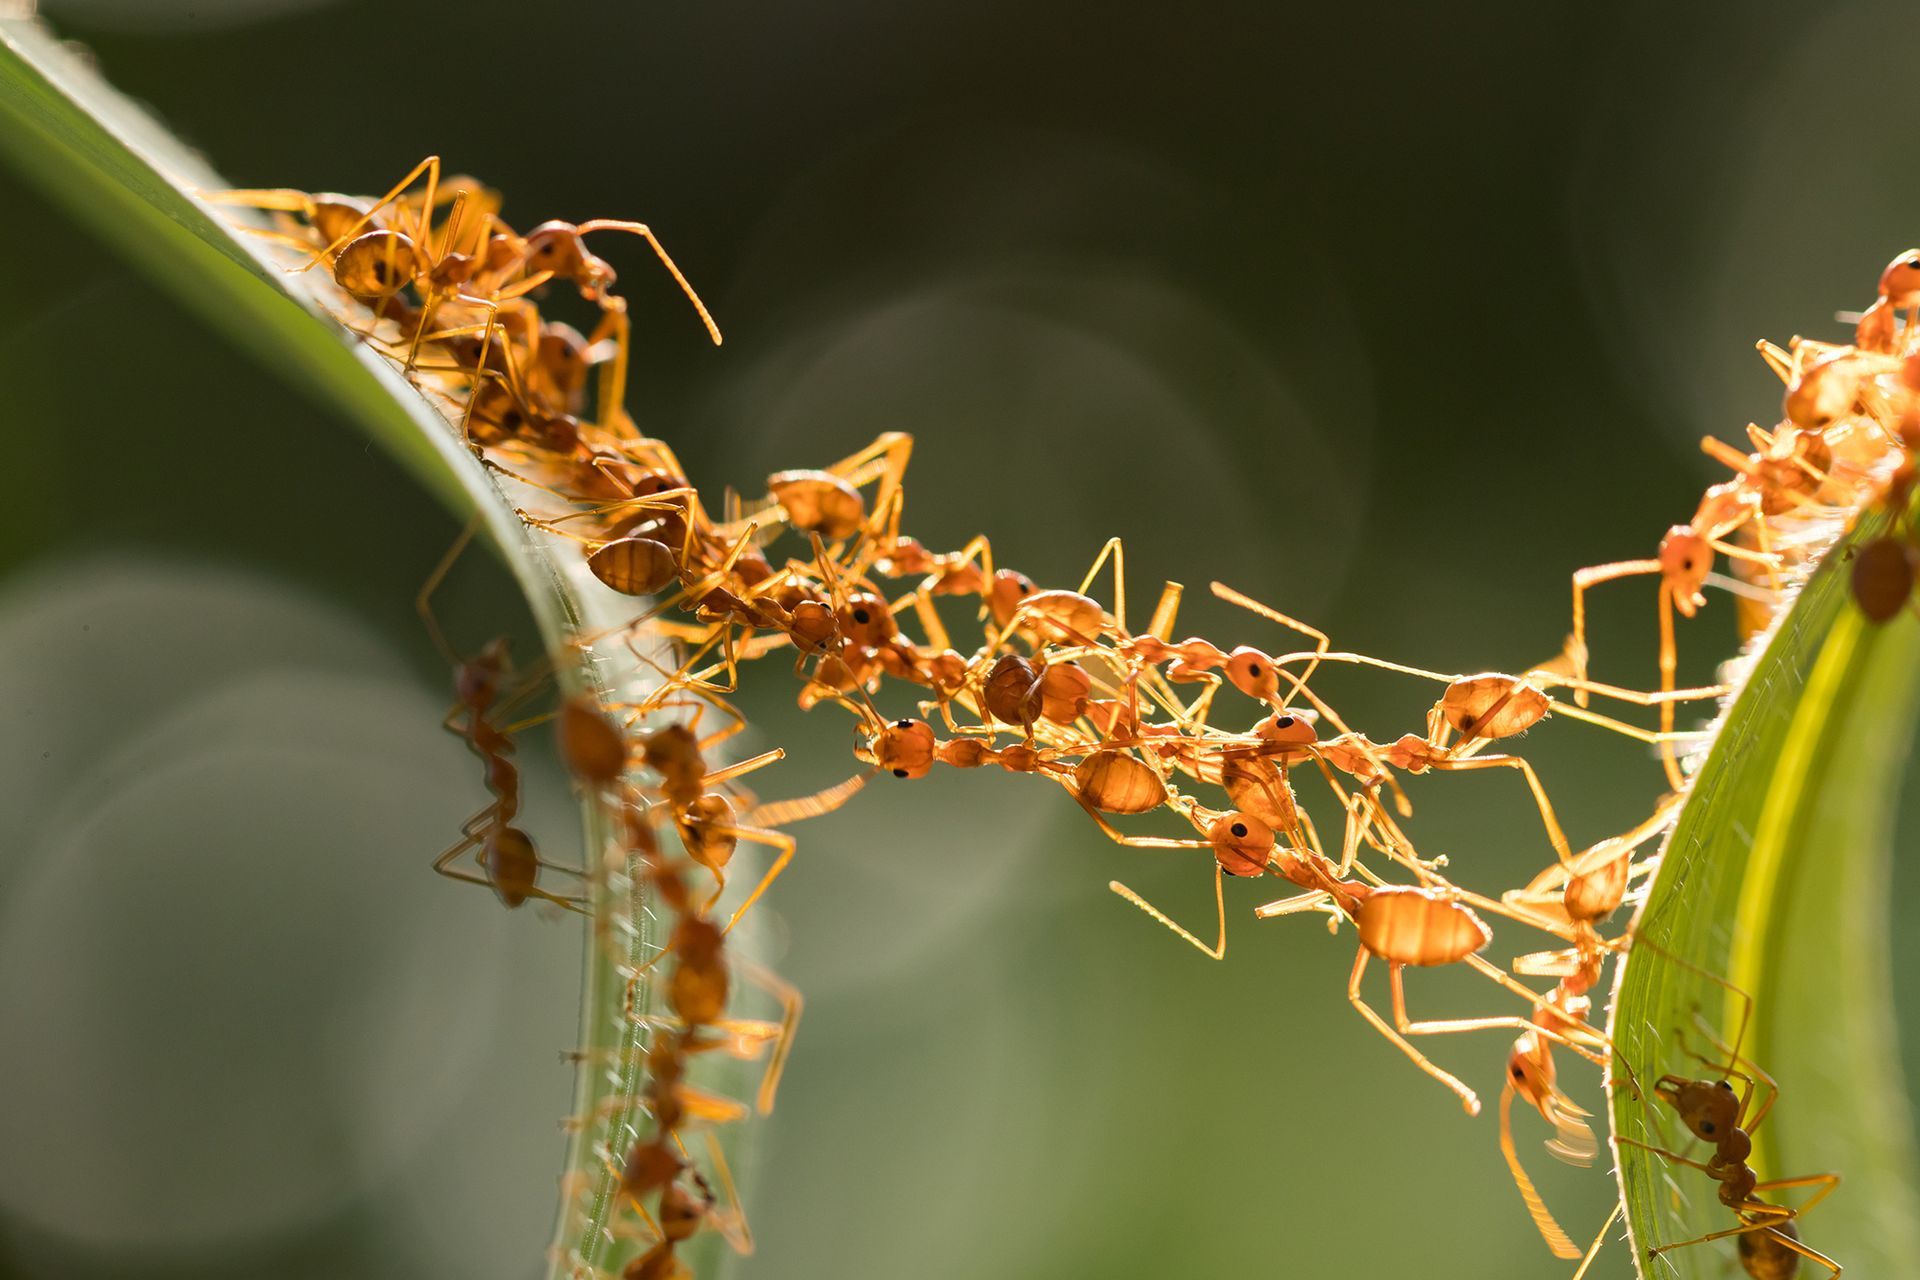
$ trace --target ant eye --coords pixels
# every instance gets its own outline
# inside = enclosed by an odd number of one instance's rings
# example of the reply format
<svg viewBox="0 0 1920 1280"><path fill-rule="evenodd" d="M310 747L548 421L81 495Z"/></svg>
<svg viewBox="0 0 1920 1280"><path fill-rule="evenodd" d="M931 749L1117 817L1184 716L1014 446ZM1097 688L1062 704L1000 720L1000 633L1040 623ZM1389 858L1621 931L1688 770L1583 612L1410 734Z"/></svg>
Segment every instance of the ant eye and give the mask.
<svg viewBox="0 0 1920 1280"><path fill-rule="evenodd" d="M901 719L894 724L896 728L905 730L913 728L913 721L905 719Z"/></svg>
<svg viewBox="0 0 1920 1280"><path fill-rule="evenodd" d="M858 623L864 625L871 621L871 615L866 609L858 609L853 614L854 620Z"/></svg>
<svg viewBox="0 0 1920 1280"><path fill-rule="evenodd" d="M1524 1079L1524 1071L1520 1065L1514 1064L1510 1069L1512 1076L1517 1080Z"/></svg>
<svg viewBox="0 0 1920 1280"><path fill-rule="evenodd" d="M1295 722L1295 717L1289 715L1277 717L1275 720L1276 727L1284 729L1292 727Z"/></svg>
<svg viewBox="0 0 1920 1280"><path fill-rule="evenodd" d="M1248 829L1244 823L1234 823L1231 828L1231 833L1238 838L1245 838L1248 834Z"/></svg>
<svg viewBox="0 0 1920 1280"><path fill-rule="evenodd" d="M1715 1125L1710 1121L1702 1121L1700 1128L1702 1133L1709 1134L1715 1132Z"/></svg>
<svg viewBox="0 0 1920 1280"><path fill-rule="evenodd" d="M901 768L897 768L892 771L895 776L901 778L908 778L908 770Z"/></svg>

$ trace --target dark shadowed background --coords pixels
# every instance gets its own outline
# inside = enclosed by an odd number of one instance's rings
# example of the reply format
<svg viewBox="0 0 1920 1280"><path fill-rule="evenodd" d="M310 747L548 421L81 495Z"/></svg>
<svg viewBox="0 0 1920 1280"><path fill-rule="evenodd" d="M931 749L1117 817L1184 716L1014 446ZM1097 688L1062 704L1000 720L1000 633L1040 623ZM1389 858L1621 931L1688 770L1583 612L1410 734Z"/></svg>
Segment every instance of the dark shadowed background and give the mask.
<svg viewBox="0 0 1920 1280"><path fill-rule="evenodd" d="M1137 598L1170 576L1192 587L1180 631L1274 648L1283 633L1199 598L1214 576L1325 626L1342 645L1446 670L1517 669L1558 649L1574 567L1647 553L1716 475L1695 441L1777 417L1778 386L1751 351L1757 337L1839 336L1833 311L1867 303L1880 265L1920 236L1911 85L1884 73L1913 38L1904 5L1620 6L1571 18L1528 5L765 4L48 0L49 17L237 184L379 192L430 151L506 190L508 219L638 217L658 230L727 331L717 351L638 242L606 241L637 317L633 412L713 490L836 459L885 429L917 436L908 521L934 546L988 530L1002 559L1069 586L1109 535L1124 536ZM533 1276L551 1228L581 947L577 925L499 907L426 871L482 797L477 766L437 725L449 679L413 615L412 594L459 527L353 430L223 344L10 175L0 175L0 726L0 1274L34 1278ZM878 787L801 834L801 855L773 894L786 971L811 1001L748 1202L761 1245L744 1278L1558 1276L1505 1174L1492 1112L1509 1037L1496 1032L1428 1046L1490 1102L1473 1122L1347 1007L1352 933L1250 918L1260 887L1232 884L1229 958L1210 964L1105 890L1118 876L1192 923L1211 910L1204 863L1109 845L1057 791L1030 779L942 773L915 787ZM1516 779L1501 773L1422 781L1417 836L1481 890L1516 884L1551 856ZM1635 744L1554 722L1527 743L1578 844L1631 825L1660 783ZM762 792L798 795L851 769L843 720L799 713L777 658L742 694L757 740L791 752ZM1642 580L1596 597L1596 674L1641 686L1653 681L1653 588ZM458 644L529 629L504 573L471 556L442 602ZM1555 1165L1523 1115L1522 1150L1553 1207L1583 1243L1607 1213L1609 1178ZM1432 689L1335 672L1328 688L1375 738L1416 728ZM1486 984L1416 974L1411 998L1433 1016L1511 1011ZM1690 679L1734 643L1723 595L1682 636ZM551 767L528 805L563 849L572 809ZM1569 1088L1597 1108L1597 1080L1569 1058ZM1546 944L1503 933L1495 959ZM1617 1245L1593 1274L1629 1274Z"/></svg>

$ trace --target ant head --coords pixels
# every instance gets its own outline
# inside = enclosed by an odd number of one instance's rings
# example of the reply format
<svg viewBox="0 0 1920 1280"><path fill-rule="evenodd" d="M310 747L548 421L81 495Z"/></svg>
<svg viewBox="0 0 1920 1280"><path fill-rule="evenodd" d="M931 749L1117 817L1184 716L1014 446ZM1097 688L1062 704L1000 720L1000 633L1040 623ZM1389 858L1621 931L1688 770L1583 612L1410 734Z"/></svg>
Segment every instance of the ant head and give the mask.
<svg viewBox="0 0 1920 1280"><path fill-rule="evenodd" d="M1279 675L1270 656L1261 650L1248 646L1239 646L1229 655L1225 667L1228 679L1243 693L1257 700L1265 701L1278 696Z"/></svg>
<svg viewBox="0 0 1920 1280"><path fill-rule="evenodd" d="M1920 301L1920 250L1910 249L1895 257L1884 271L1879 282L1879 293L1896 307L1910 307Z"/></svg>
<svg viewBox="0 0 1920 1280"><path fill-rule="evenodd" d="M1010 621L1021 602L1035 591L1035 584L1025 575L1010 569L999 569L993 576L987 590L987 602L997 625L1004 627Z"/></svg>
<svg viewBox="0 0 1920 1280"><path fill-rule="evenodd" d="M1672 526L1660 543L1658 558L1664 578L1672 591L1674 605L1685 616L1692 616L1696 609L1701 589L1714 564L1714 551L1706 539L1687 525Z"/></svg>
<svg viewBox="0 0 1920 1280"><path fill-rule="evenodd" d="M334 279L344 291L362 300L384 299L394 295L414 281L420 273L421 257L412 240L396 232L374 229L357 236L340 250L334 264Z"/></svg>
<svg viewBox="0 0 1920 1280"><path fill-rule="evenodd" d="M915 719L901 719L886 725L871 740L867 749L874 764L901 779L915 779L925 777L932 767L937 744L932 728L926 722Z"/></svg>
<svg viewBox="0 0 1920 1280"><path fill-rule="evenodd" d="M1507 1078L1510 1085L1520 1097L1536 1108L1544 1107L1555 1091L1556 1073L1549 1043L1529 1030L1518 1037L1508 1059Z"/></svg>
<svg viewBox="0 0 1920 1280"><path fill-rule="evenodd" d="M1310 711L1289 708L1276 711L1254 726L1253 734L1266 740L1289 745L1305 746L1317 743L1316 714Z"/></svg>
<svg viewBox="0 0 1920 1280"><path fill-rule="evenodd" d="M1241 811L1230 811L1219 816L1210 824L1207 835L1221 869L1230 875L1245 877L1260 876L1264 871L1276 845L1275 833L1268 824L1251 814Z"/></svg>
<svg viewBox="0 0 1920 1280"><path fill-rule="evenodd" d="M570 223L556 220L543 223L529 231L525 239L525 270L530 275L549 271L554 278L583 283L588 271L588 260L598 261L588 251L577 227Z"/></svg>
<svg viewBox="0 0 1920 1280"><path fill-rule="evenodd" d="M465 706L485 710L497 697L510 667L509 642L505 637L497 637L490 641L472 658L461 664L456 671L456 694Z"/></svg>
<svg viewBox="0 0 1920 1280"><path fill-rule="evenodd" d="M786 632L800 654L810 654L822 650L836 637L839 627L837 615L831 607L820 601L801 598L791 605L789 625Z"/></svg>
<svg viewBox="0 0 1920 1280"><path fill-rule="evenodd" d="M898 633L891 609L886 600L872 592L861 591L850 594L838 611L839 628L852 644L864 648L878 648Z"/></svg>
<svg viewBox="0 0 1920 1280"><path fill-rule="evenodd" d="M1665 1077L1655 1085L1655 1094L1673 1107L1683 1123L1697 1138L1717 1145L1730 1136L1737 1126L1739 1115L1739 1099L1727 1081L1686 1080L1675 1077Z"/></svg>

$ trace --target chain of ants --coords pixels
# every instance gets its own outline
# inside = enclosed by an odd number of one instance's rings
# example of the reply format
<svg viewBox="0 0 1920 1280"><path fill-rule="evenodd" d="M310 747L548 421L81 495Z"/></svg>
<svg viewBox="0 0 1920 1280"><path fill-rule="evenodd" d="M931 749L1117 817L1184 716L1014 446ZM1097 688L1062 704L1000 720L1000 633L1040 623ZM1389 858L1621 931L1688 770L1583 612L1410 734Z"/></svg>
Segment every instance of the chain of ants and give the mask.
<svg viewBox="0 0 1920 1280"><path fill-rule="evenodd" d="M635 222L543 223L522 237L500 218L498 195L427 160L379 200L291 191L216 192L214 198L283 214L272 232L366 307L364 337L454 405L461 430L486 465L547 509L520 512L529 524L577 544L590 572L614 592L652 602L626 626L577 639L584 651L620 645L661 677L641 702L567 698L555 714L561 756L580 785L613 815L620 840L605 869L556 867L519 827L513 732L501 719L540 682L515 676L502 641L457 664L457 703L447 722L481 758L491 799L435 869L491 888L509 908L534 898L584 912L587 895L542 887L539 876L631 875L669 919L666 944L630 981L628 1015L649 1028L641 1098L650 1129L600 1154L632 1218L595 1227L646 1244L621 1273L630 1280L686 1277L683 1244L710 1227L744 1252L752 1242L715 1132L748 1108L688 1083L689 1064L704 1053L768 1059L756 1105L770 1110L801 1007L799 993L773 975L727 956L726 937L794 856L784 825L838 808L876 772L916 780L940 766L1025 773L1057 784L1112 840L1136 848L1208 851L1218 930L1210 943L1116 880L1109 887L1209 957L1225 955L1225 878L1280 877L1293 891L1254 915L1317 914L1358 934L1348 996L1360 1015L1475 1114L1478 1096L1413 1044L1420 1037L1501 1027L1517 1033L1500 1102L1501 1146L1530 1215L1556 1256L1582 1257L1535 1191L1514 1150L1509 1113L1518 1097L1555 1128L1549 1151L1580 1164L1596 1153L1592 1128L1556 1082L1556 1047L1633 1075L1591 1020L1591 990L1628 938L1600 931L1653 864L1638 854L1668 827L1685 783L1676 708L1725 690L1676 688L1675 614L1691 618L1713 584L1735 594L1745 633L1759 631L1840 518L1871 508L1904 512L1920 437L1919 251L1894 260L1850 347L1804 341L1760 351L1787 383L1782 423L1748 430L1750 453L1709 438L1702 447L1733 471L1647 558L1595 566L1573 575L1573 630L1563 654L1523 674L1448 675L1335 650L1326 634L1216 582L1213 594L1301 638L1284 653L1173 637L1182 588L1166 584L1143 630L1128 622L1123 549L1112 541L1076 590L1045 590L995 560L986 538L936 553L901 531L910 437L894 434L827 468L774 474L762 499L710 513L667 444L641 435L622 408L629 353L626 305L585 236L614 230L645 238L719 342L711 317L649 229ZM1417 851L1401 822L1412 812L1396 775L1490 769L1521 774L1555 858L1528 886L1492 900L1455 885ZM777 750L718 769L706 757L745 723L726 701L745 662L790 650L803 707L831 704L853 715L862 774L812 797L758 806L734 781L782 757ZM1636 828L1576 851L1514 739L1555 712L1656 745L1672 792ZM1716 1153L1703 1165L1738 1218L1739 1253L1754 1277L1790 1276L1802 1256L1840 1268L1797 1241L1793 1210L1760 1201L1758 1191L1825 1181L1756 1182L1738 1142L1752 1089L1729 1112L1727 1081L1762 1079L1734 1040L1717 1062L1719 1084L1665 1076L1654 1089ZM1585 593L1604 582L1639 575L1657 581L1660 687L1643 693L1587 679ZM1329 664L1367 665L1441 686L1423 733L1377 742L1350 728L1310 683ZM1424 1022L1406 1014L1403 968L1465 964L1526 1003L1526 1014ZM1911 528L1897 521L1853 559L1852 593L1876 622L1912 606L1919 557ZM1493 937L1483 914L1522 922L1561 943L1502 969L1480 956ZM770 866L724 924L714 914L741 840L772 850ZM591 335L541 316L537 297L568 288L599 310ZM1292 782L1317 776L1342 814L1338 841L1325 844ZM730 1017L735 969L780 1001L778 1022ZM1191 836L1127 834L1111 820L1170 813ZM1217 696L1230 688L1259 708L1250 727L1220 728ZM1387 967L1391 1019L1366 1003L1361 980L1373 960ZM1654 710L1657 730L1593 712L1596 697ZM918 716L882 715L875 700L889 683L915 692ZM939 606L961 601L981 641L963 652ZM664 1015L637 1008L640 979L664 963ZM422 589L422 612L444 650L427 601L461 544ZM1366 864L1375 853L1414 881L1390 884ZM1110 565L1112 609L1087 593ZM1541 993L1512 975L1555 978Z"/></svg>

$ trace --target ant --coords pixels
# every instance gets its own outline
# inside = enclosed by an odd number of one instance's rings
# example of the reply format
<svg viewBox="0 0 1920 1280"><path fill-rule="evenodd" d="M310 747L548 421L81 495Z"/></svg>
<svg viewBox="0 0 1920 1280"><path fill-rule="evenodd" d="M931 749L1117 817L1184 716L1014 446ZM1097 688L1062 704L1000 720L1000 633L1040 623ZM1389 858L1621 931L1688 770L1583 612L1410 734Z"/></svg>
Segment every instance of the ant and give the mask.
<svg viewBox="0 0 1920 1280"><path fill-rule="evenodd" d="M578 877L585 873L544 861L528 833L512 824L520 809L520 778L511 735L519 726L502 727L495 723L495 714L518 699L501 697L513 673L505 638L493 639L474 657L462 660L453 653L431 609L431 597L478 527L471 522L438 564L416 597L416 606L437 646L454 663L456 700L443 721L445 730L460 735L485 765L485 782L493 800L462 825L463 838L444 851L432 864L435 871L454 879L489 886L507 908L517 908L536 897L579 912L580 898L555 895L537 886L538 870L544 866ZM484 876L461 870L453 863L476 847Z"/></svg>
<svg viewBox="0 0 1920 1280"><path fill-rule="evenodd" d="M1605 961L1618 947L1600 936L1597 927L1619 909L1634 873L1644 873L1647 864L1633 865L1634 850L1670 826L1681 798L1669 795L1643 823L1626 833L1603 841L1578 855L1571 864L1555 863L1525 889L1502 895L1509 908L1553 911L1571 927L1573 948L1519 957L1511 966L1517 975L1555 976L1560 980L1535 1009L1534 1023L1572 1038L1598 1037L1591 1025L1591 991L1598 984ZM1511 1109L1516 1096L1535 1108L1556 1131L1546 1149L1565 1162L1586 1166L1596 1153L1595 1138L1580 1109L1559 1089L1551 1042L1531 1028L1518 1036L1510 1052L1500 1107L1500 1146L1520 1195L1544 1240L1557 1258L1572 1259L1582 1255L1553 1218L1521 1164L1512 1136Z"/></svg>
<svg viewBox="0 0 1920 1280"><path fill-rule="evenodd" d="M1512 916L1541 928L1546 925L1440 881L1415 887L1341 878L1327 857L1312 849L1288 849L1272 863L1276 871L1307 892L1260 906L1254 914L1263 919L1334 907L1355 925L1360 943L1348 985L1349 1002L1379 1033L1401 1050L1420 1069L1456 1094L1468 1115L1479 1115L1480 1101L1472 1089L1422 1054L1407 1037L1509 1027L1559 1043L1598 1063L1600 1055L1559 1029L1515 1016L1415 1022L1407 1014L1403 984L1403 969L1463 963L1537 1007L1545 999L1478 954L1492 941L1492 931L1472 907ZM1387 964L1393 1020L1391 1024L1367 1003L1361 987L1369 962L1377 958ZM1357 800L1348 813L1347 843L1359 839L1360 807Z"/></svg>
<svg viewBox="0 0 1920 1280"><path fill-rule="evenodd" d="M1832 1173L1761 1180L1748 1162L1752 1149L1752 1136L1770 1113L1779 1095L1778 1085L1752 1061L1716 1038L1696 1012L1696 1026L1722 1057L1713 1059L1682 1046L1682 1052L1717 1074L1717 1078L1694 1078L1677 1074L1663 1075L1652 1087L1656 1097L1673 1109L1693 1137L1713 1147L1712 1158L1703 1162L1657 1145L1618 1135L1619 1143L1640 1147L1671 1162L1699 1170L1719 1184L1718 1200L1736 1214L1737 1226L1650 1248L1649 1261L1681 1248L1734 1236L1742 1266L1754 1280L1791 1280L1803 1258L1828 1268L1830 1280L1843 1272L1839 1263L1801 1242L1795 1222L1839 1186L1840 1176ZM1759 1194L1803 1187L1818 1188L1798 1209L1770 1202ZM1737 1046L1751 1013L1751 996L1723 979L1714 978L1743 1002Z"/></svg>

